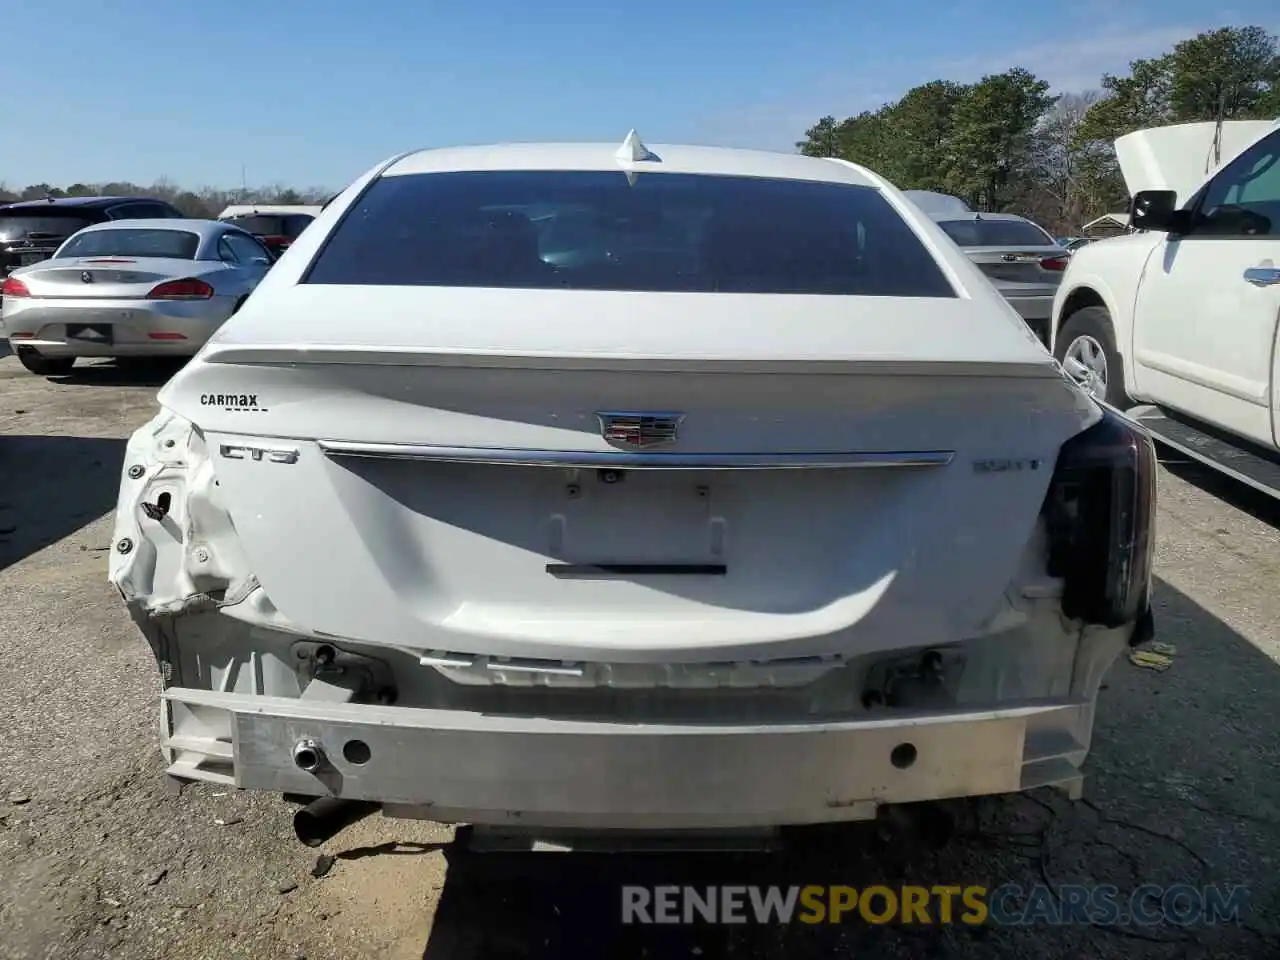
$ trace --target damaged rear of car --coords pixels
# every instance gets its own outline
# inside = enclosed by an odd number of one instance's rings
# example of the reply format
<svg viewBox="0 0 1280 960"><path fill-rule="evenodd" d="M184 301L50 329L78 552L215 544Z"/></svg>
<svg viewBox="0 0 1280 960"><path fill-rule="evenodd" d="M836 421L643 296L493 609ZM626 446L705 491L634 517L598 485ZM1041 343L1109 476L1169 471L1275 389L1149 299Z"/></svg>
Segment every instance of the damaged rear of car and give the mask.
<svg viewBox="0 0 1280 960"><path fill-rule="evenodd" d="M321 214L244 306L160 395L161 413L128 443L110 573L162 669L162 743L172 776L321 799L303 839L317 841L360 813L543 829L725 830L868 818L883 804L1079 785L1100 679L1119 653L1148 633L1155 461L1150 441L1072 386L1015 313L935 225L874 174L840 161L692 147L646 148L630 137L621 150L602 145L528 145L431 151L399 157L364 176Z"/></svg>

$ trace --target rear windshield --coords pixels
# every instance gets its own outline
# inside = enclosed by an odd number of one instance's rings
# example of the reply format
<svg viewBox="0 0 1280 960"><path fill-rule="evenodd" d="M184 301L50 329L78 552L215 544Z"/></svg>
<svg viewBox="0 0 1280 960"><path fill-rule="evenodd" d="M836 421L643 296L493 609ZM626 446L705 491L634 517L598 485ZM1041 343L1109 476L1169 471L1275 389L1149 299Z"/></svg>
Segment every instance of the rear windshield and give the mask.
<svg viewBox="0 0 1280 960"><path fill-rule="evenodd" d="M295 238L309 225L313 218L307 215L292 214L288 215L260 215L226 218L227 221L256 236L283 236Z"/></svg>
<svg viewBox="0 0 1280 960"><path fill-rule="evenodd" d="M34 215L15 211L8 213L0 211L0 242L25 239L34 240L53 238L64 238L97 221L80 216L70 215Z"/></svg>
<svg viewBox="0 0 1280 960"><path fill-rule="evenodd" d="M1048 233L1029 221L1021 220L986 219L940 221L939 225L960 247L1011 247L1056 245L1054 239Z"/></svg>
<svg viewBox="0 0 1280 960"><path fill-rule="evenodd" d="M488 171L391 176L378 180L344 216L305 278L307 283L674 292L954 297L954 290L922 242L876 189L854 185L775 179L659 173L640 174L632 184L621 171Z"/></svg>
<svg viewBox="0 0 1280 960"><path fill-rule="evenodd" d="M68 240L57 252L57 258L117 256L138 257L157 257L189 260L194 258L199 245L199 236L195 233L179 230L134 228L130 229L109 229L88 231Z"/></svg>

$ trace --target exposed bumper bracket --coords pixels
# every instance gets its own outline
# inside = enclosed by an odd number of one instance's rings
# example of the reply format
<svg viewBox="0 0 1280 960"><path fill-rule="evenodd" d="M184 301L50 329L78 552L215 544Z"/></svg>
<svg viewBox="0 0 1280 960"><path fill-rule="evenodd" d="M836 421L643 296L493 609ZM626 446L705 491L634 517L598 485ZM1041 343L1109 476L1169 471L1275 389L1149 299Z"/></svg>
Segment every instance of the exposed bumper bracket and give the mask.
<svg viewBox="0 0 1280 960"><path fill-rule="evenodd" d="M241 695L172 687L164 693L189 756L202 751L198 736L183 733L182 716L199 716L211 749L221 752L236 786L282 793L331 796L384 804L386 815L507 826L581 829L718 830L865 819L885 804L1011 792L1052 784L1078 790L1084 748L1075 735L1091 718L1090 704L1057 702L997 710L879 715L874 719L760 724L624 723L501 716L466 712ZM322 778L298 768L292 753L302 738L320 743L330 761ZM201 779L198 762L186 775Z"/></svg>

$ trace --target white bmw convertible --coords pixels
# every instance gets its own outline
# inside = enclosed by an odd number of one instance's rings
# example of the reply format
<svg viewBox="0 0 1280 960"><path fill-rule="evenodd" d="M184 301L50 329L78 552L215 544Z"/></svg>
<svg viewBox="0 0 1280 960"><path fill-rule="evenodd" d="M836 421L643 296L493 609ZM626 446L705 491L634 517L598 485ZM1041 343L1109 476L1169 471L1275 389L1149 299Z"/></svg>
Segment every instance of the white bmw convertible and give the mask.
<svg viewBox="0 0 1280 960"><path fill-rule="evenodd" d="M316 844L364 813L532 829L734 830L872 817L881 805L1057 786L1078 793L1101 677L1122 651L1149 636L1155 461L1149 439L1073 386L1009 304L937 226L883 179L846 161L642 142L633 134L616 144L507 145L407 152L375 167L332 202L159 398L161 413L128 443L109 573L161 666L163 746L170 776L314 798L294 820L301 839Z"/></svg>

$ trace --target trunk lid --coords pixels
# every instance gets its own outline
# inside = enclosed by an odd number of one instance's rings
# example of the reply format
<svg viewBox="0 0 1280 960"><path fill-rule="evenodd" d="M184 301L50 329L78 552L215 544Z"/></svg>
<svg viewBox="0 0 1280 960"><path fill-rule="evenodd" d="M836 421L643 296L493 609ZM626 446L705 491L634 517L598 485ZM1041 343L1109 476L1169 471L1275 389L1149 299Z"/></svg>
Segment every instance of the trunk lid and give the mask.
<svg viewBox="0 0 1280 960"><path fill-rule="evenodd" d="M198 264L188 259L166 258L99 257L49 259L23 272L22 278L33 298L124 299L143 299L158 284L180 277L196 276L211 264Z"/></svg>
<svg viewBox="0 0 1280 960"><path fill-rule="evenodd" d="M1057 246L1046 245L1038 247L1021 247L1016 249L983 247L967 247L962 250L996 286L1010 295L1043 295L1052 296L1062 276L1062 270L1053 271L1045 269L1041 264L1043 260L1066 259L1069 255L1067 251Z"/></svg>
<svg viewBox="0 0 1280 960"><path fill-rule="evenodd" d="M997 605L1034 528L1059 445L1096 417L1096 407L1071 387L1023 324L996 297L928 299L381 288L373 300L364 289L302 286L245 307L160 394L161 403L200 425L249 566L284 616L311 630L420 652L619 662L695 662L839 655L956 640L977 630ZM625 438L674 424L675 437L653 448L627 449Z"/></svg>

